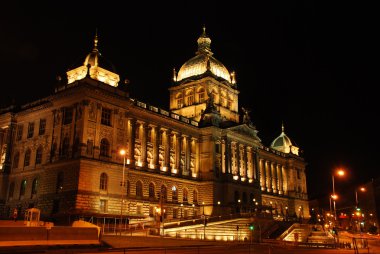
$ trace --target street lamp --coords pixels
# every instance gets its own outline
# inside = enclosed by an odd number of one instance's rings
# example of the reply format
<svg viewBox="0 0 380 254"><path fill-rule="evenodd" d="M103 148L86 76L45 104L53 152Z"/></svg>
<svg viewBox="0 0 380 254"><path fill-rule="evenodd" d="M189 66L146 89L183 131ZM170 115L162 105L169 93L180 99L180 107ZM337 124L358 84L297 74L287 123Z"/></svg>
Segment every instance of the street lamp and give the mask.
<svg viewBox="0 0 380 254"><path fill-rule="evenodd" d="M364 192L367 190L363 187L362 187L355 189L355 203L356 201L355 205L356 203L356 208L358 208L358 203L359 205L358 198L358 190L362 192Z"/></svg>
<svg viewBox="0 0 380 254"><path fill-rule="evenodd" d="M337 220L336 207L336 202L335 202L337 195L336 197L335 189L334 174L334 173L337 174L339 176L343 176L345 175L345 171L343 170L339 170L335 172L332 174L332 181L333 195L331 196L333 200L334 215L334 219L335 221Z"/></svg>
<svg viewBox="0 0 380 254"><path fill-rule="evenodd" d="M121 188L121 204L120 227L120 234L121 236L121 231L123 218L123 214L124 196L125 178L125 171L126 157L125 159L126 151L123 149L121 149L119 153L123 156L123 165L122 176L122 180L120 184Z"/></svg>

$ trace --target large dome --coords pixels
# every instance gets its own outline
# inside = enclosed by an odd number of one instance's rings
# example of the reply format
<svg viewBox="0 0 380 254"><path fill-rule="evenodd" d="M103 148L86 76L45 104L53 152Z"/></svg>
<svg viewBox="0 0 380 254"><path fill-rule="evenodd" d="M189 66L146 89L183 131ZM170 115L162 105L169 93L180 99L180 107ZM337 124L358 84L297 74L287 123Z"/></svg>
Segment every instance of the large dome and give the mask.
<svg viewBox="0 0 380 254"><path fill-rule="evenodd" d="M293 144L292 143L289 137L285 134L284 130L284 126L282 124L282 131L280 135L271 143L270 147L276 150L280 151L284 153L292 153L298 155L298 152L299 148Z"/></svg>
<svg viewBox="0 0 380 254"><path fill-rule="evenodd" d="M176 81L180 81L188 78L196 76L201 75L209 71L214 75L223 79L231 83L231 76L229 72L225 66L215 58L212 56L211 47L210 49L211 39L205 34L205 26L202 34L197 41L198 45L198 51L196 52L196 56L192 58L183 64L178 73Z"/></svg>

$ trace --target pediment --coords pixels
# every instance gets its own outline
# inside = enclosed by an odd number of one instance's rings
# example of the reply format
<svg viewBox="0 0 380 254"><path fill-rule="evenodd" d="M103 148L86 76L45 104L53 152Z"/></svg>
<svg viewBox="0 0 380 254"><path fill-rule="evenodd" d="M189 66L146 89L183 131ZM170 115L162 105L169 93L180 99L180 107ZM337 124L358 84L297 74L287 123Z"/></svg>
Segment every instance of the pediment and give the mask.
<svg viewBox="0 0 380 254"><path fill-rule="evenodd" d="M229 130L233 132L237 133L241 135L248 136L251 138L253 138L260 142L261 142L260 138L257 135L258 131L256 130L255 126L251 125L243 124L235 126L226 129Z"/></svg>

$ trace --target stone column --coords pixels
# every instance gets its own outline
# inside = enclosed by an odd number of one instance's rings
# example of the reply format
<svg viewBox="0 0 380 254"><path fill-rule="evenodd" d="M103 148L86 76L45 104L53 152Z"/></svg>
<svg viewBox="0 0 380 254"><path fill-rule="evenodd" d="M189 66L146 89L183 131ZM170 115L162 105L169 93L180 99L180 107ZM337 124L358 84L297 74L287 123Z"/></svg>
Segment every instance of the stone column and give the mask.
<svg viewBox="0 0 380 254"><path fill-rule="evenodd" d="M278 190L277 183L278 185L277 180L278 180L277 177L276 164L275 162L271 162L272 180L272 189L273 193L277 193Z"/></svg>
<svg viewBox="0 0 380 254"><path fill-rule="evenodd" d="M174 144L175 158L175 167L177 170L177 175L180 171L180 167L181 149L181 135L178 133L173 133L174 139Z"/></svg>
<svg viewBox="0 0 380 254"><path fill-rule="evenodd" d="M270 192L272 191L272 180L271 182L272 177L270 167L270 163L269 161L265 161L266 177L266 183L267 191Z"/></svg>
<svg viewBox="0 0 380 254"><path fill-rule="evenodd" d="M141 140L141 163L142 163L141 167L146 167L147 165L147 134L148 128L146 123L144 122L141 123L142 131L142 136L140 140Z"/></svg>
<svg viewBox="0 0 380 254"><path fill-rule="evenodd" d="M263 159L259 159L260 178L261 186L261 190L264 191L267 189L266 179L265 162Z"/></svg>
<svg viewBox="0 0 380 254"><path fill-rule="evenodd" d="M165 147L165 155L164 166L166 167L167 171L170 171L170 140L171 130L166 130L165 133L165 143L164 141Z"/></svg>
<svg viewBox="0 0 380 254"><path fill-rule="evenodd" d="M128 158L130 161L130 165L135 165L134 151L135 147L135 136L136 124L136 120L131 118L128 121L128 141L129 139L128 146Z"/></svg>
<svg viewBox="0 0 380 254"><path fill-rule="evenodd" d="M226 172L226 167L227 169L226 164L226 141L224 137L221 142L221 154L222 158L221 159L222 173L225 174Z"/></svg>
<svg viewBox="0 0 380 254"><path fill-rule="evenodd" d="M281 165L279 164L277 164L277 169L278 185L278 192L279 194L283 194L283 177L281 171Z"/></svg>
<svg viewBox="0 0 380 254"><path fill-rule="evenodd" d="M152 136L153 143L152 141L153 149L153 164L155 168L155 169L159 171L159 138L160 136L159 127L155 126L152 126L152 130L153 138Z"/></svg>

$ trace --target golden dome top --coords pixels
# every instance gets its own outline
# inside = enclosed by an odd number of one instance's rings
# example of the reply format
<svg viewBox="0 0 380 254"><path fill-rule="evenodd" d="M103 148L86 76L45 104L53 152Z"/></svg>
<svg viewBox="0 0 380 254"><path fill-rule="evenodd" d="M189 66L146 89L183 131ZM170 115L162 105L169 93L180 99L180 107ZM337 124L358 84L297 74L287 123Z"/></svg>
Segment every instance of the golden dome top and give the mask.
<svg viewBox="0 0 380 254"><path fill-rule="evenodd" d="M208 71L209 71L216 76L222 78L230 83L231 83L231 76L229 72L225 66L215 58L212 56L213 54L210 47L211 39L207 36L205 31L205 27L203 27L203 31L201 35L197 40L198 46L198 51L196 52L196 56L192 58L183 64L178 73L176 81L180 81L190 77L197 76L203 74Z"/></svg>
<svg viewBox="0 0 380 254"><path fill-rule="evenodd" d="M120 79L119 75L116 72L115 68L112 63L103 57L101 55L98 49L98 36L96 32L94 40L94 47L92 51L87 55L83 63L83 65L71 70L67 71L68 84L84 78L88 75L93 79L97 80L112 86L117 87Z"/></svg>

